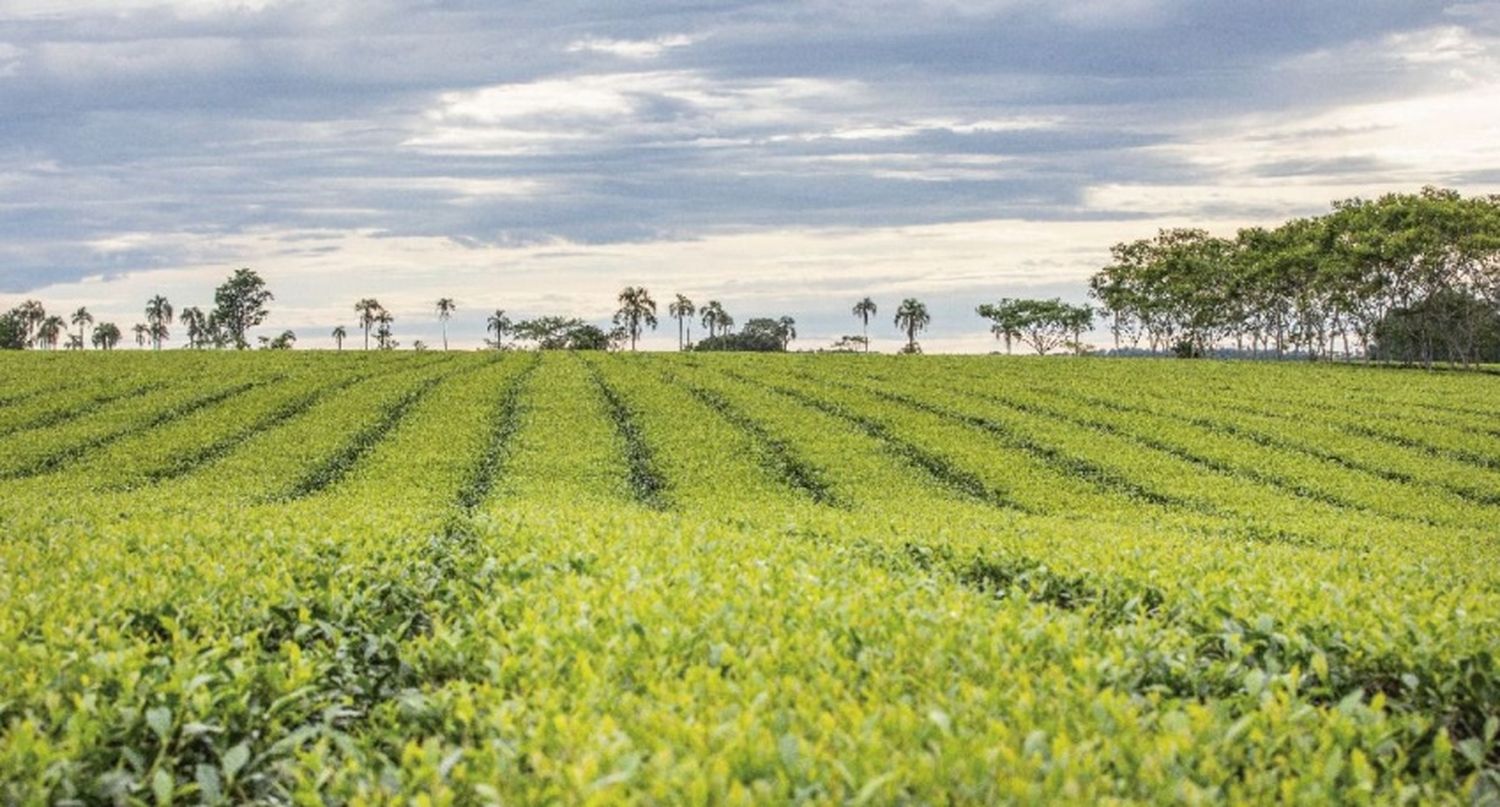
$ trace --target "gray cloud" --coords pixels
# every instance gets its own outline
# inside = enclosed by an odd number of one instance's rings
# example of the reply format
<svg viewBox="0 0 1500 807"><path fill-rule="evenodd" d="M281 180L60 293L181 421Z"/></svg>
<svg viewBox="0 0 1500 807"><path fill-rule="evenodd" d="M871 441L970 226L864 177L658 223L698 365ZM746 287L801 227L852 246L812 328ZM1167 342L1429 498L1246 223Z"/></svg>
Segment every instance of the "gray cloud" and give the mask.
<svg viewBox="0 0 1500 807"><path fill-rule="evenodd" d="M1404 97L1438 87L1468 60L1494 56L1494 19L1486 5L1386 0L1263 4L1216 1L747 2L724 4L663 0L606 6L571 1L494 4L477 0L290 1L261 3L88 1L58 12L56 3L20 0L0 8L0 229L0 292L19 292L88 275L167 267L215 257L213 238L260 230L358 229L396 236L438 236L469 245L637 242L778 227L874 227L993 219L1072 220L1143 217L1150 211L1090 203L1089 189L1110 184L1212 185L1222 169L1171 150L1214 121ZM1374 155L1261 160L1261 177L1346 177L1388 168ZM1461 46L1411 44L1442 58L1410 60L1380 44L1438 29L1462 33ZM1468 166L1471 177L1492 177L1494 166Z"/></svg>

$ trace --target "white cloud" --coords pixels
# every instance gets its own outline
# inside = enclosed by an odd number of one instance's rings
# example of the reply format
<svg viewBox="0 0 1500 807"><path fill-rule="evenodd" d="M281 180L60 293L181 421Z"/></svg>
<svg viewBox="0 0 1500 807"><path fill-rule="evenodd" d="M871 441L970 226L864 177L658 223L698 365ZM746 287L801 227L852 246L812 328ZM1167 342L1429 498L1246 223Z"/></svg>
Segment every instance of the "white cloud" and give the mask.
<svg viewBox="0 0 1500 807"><path fill-rule="evenodd" d="M1500 184L1463 182L1465 174L1500 167L1500 47L1500 43L1453 27L1394 34L1375 43L1298 58L1283 66L1283 72L1318 71L1363 59L1354 69L1391 72L1417 81L1423 89L1390 99L1332 105L1309 114L1304 111L1234 115L1183 128L1178 142L1134 150L1139 155L1183 161L1197 169L1201 183L1101 183L1089 188L1087 199L1092 208L1143 214L1184 214L1213 209L1239 209L1247 213L1292 215L1324 208L1331 200L1413 189L1427 184L1460 185L1468 193L1500 191ZM1393 65L1419 65L1423 71L1414 75Z"/></svg>
<svg viewBox="0 0 1500 807"><path fill-rule="evenodd" d="M602 53L622 58L640 60L656 58L668 50L687 46L694 43L694 38L686 35L669 35L646 40L626 40L591 37L574 41L568 45L567 51L571 53L587 52Z"/></svg>
<svg viewBox="0 0 1500 807"><path fill-rule="evenodd" d="M584 141L608 140L620 142L690 141L747 128L801 125L820 116L834 117L839 109L856 103L865 90L856 82L803 78L723 81L697 71L647 71L583 75L442 94L426 115L425 129L406 140L406 145L427 150L469 150L504 154L544 151Z"/></svg>

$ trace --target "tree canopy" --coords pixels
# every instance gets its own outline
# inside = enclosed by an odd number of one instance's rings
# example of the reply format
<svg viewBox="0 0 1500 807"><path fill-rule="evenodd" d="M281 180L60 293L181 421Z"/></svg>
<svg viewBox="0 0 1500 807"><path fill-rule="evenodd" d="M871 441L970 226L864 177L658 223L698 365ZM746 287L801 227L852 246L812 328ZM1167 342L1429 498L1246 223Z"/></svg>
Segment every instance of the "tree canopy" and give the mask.
<svg viewBox="0 0 1500 807"><path fill-rule="evenodd" d="M978 307L977 314L993 321L991 332L1004 341L1008 354L1013 341L1019 341L1030 346L1040 356L1056 348L1068 344L1078 350L1082 332L1093 327L1093 309L1086 305L1080 306L1069 304L1057 298L1045 300L1033 299L1005 298L994 304L984 304Z"/></svg>
<svg viewBox="0 0 1500 807"><path fill-rule="evenodd" d="M1360 354L1427 364L1443 357L1466 364L1481 359L1485 324L1500 307L1500 196L1464 197L1452 190L1427 188L1418 193L1389 194L1373 200L1353 199L1336 203L1329 215L1294 219L1274 228L1246 228L1230 240L1192 229L1162 230L1153 238L1118 244L1112 250L1113 262L1091 278L1090 289L1109 322L1118 348L1122 339L1135 346L1144 337L1152 351L1169 350L1184 356L1202 355L1228 339L1241 349L1280 356L1292 351L1317 359ZM1376 348L1377 328L1387 347Z"/></svg>
<svg viewBox="0 0 1500 807"><path fill-rule="evenodd" d="M237 349L246 349L249 345L246 334L249 329L263 322L268 314L265 305L275 297L266 287L265 281L255 272L247 268L242 268L235 271L215 292L215 307L210 321L223 331L227 341Z"/></svg>

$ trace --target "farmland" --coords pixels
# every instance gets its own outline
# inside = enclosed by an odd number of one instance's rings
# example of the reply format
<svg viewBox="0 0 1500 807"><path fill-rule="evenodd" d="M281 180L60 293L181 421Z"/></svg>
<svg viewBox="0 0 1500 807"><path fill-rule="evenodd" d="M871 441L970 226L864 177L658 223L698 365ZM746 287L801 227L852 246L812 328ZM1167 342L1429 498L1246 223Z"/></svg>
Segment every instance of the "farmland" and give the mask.
<svg viewBox="0 0 1500 807"><path fill-rule="evenodd" d="M0 356L0 802L175 801L689 802L1276 801L1473 802L1500 796L1500 377L1324 365L951 357L268 352L162 353Z"/></svg>

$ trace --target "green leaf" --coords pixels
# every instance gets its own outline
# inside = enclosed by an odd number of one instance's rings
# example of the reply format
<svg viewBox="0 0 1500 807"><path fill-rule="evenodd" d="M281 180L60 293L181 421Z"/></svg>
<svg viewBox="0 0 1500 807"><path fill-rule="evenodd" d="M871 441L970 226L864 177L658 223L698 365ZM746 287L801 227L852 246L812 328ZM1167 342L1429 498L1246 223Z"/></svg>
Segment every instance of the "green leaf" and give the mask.
<svg viewBox="0 0 1500 807"><path fill-rule="evenodd" d="M241 743L226 751L221 760L221 765L224 771L225 778L232 783L241 769L242 770L249 760L250 752L247 743Z"/></svg>
<svg viewBox="0 0 1500 807"><path fill-rule="evenodd" d="M211 765L198 764L195 769L195 781L199 788L202 802L219 802L223 798L222 783L218 769Z"/></svg>
<svg viewBox="0 0 1500 807"><path fill-rule="evenodd" d="M170 732L172 725L172 714L170 709L166 707L155 707L147 711L145 716L148 727L160 738L165 740Z"/></svg>
<svg viewBox="0 0 1500 807"><path fill-rule="evenodd" d="M151 784L152 791L158 805L171 805L174 789L174 779L171 773L164 769L158 769L153 776Z"/></svg>

